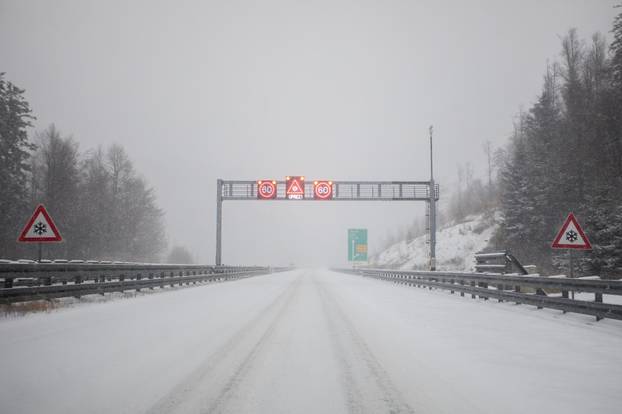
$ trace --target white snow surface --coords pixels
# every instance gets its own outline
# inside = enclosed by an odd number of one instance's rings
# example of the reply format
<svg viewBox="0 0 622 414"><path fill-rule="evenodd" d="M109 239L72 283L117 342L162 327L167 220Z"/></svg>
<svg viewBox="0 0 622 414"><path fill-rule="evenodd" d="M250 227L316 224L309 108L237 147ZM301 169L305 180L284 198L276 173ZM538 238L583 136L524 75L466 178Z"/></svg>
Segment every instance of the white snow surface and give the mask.
<svg viewBox="0 0 622 414"><path fill-rule="evenodd" d="M437 231L436 257L438 270L447 270L470 271L474 265L474 254L487 246L488 242L498 227L499 213L486 213L466 217L464 221L457 223L451 223ZM379 254L371 261L371 266L396 268L401 270L427 269L429 264L429 247L427 235L423 235L409 242L403 241L395 244Z"/></svg>
<svg viewBox="0 0 622 414"><path fill-rule="evenodd" d="M590 317L490 301L475 300L439 291L405 287L381 281L326 270L299 270L143 296L0 320L0 412L5 413L356 413L619 413L622 405L622 322L607 319L597 322Z"/></svg>

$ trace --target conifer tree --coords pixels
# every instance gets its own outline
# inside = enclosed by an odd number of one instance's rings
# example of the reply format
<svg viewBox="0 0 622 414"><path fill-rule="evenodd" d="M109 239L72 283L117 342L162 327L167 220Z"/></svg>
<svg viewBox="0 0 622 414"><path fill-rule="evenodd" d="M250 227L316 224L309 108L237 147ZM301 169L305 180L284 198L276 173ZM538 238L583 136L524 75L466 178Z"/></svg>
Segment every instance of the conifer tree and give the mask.
<svg viewBox="0 0 622 414"><path fill-rule="evenodd" d="M34 145L28 141L27 130L31 125L33 118L30 107L23 95L25 91L4 79L4 73L0 73L0 258L15 256L17 248L16 240L21 226L26 219L28 202L28 190L30 169L29 158Z"/></svg>

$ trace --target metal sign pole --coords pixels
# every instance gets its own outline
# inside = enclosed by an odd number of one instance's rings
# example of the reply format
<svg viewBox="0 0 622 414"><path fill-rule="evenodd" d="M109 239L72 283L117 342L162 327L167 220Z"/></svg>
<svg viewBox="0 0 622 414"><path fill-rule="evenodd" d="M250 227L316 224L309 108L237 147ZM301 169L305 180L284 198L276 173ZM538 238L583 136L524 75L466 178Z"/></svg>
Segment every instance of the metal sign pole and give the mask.
<svg viewBox="0 0 622 414"><path fill-rule="evenodd" d="M575 277L574 272L574 249L585 250L592 250L592 246L587 237L573 213L570 212L554 239L551 247L554 249L568 249L569 261L569 276L571 279ZM572 300L575 296L575 292L572 290Z"/></svg>
<svg viewBox="0 0 622 414"><path fill-rule="evenodd" d="M435 252L436 236L436 211L435 188L433 173L433 126L430 126L429 130L430 140L430 167L429 202L430 212L429 216L430 226L429 224L430 232L430 271L436 271L436 256Z"/></svg>
<svg viewBox="0 0 622 414"><path fill-rule="evenodd" d="M570 278L573 279L574 277L574 257L573 250L571 249L569 249L569 256ZM571 297L574 301L575 294L574 289L571 293Z"/></svg>
<svg viewBox="0 0 622 414"><path fill-rule="evenodd" d="M223 180L218 178L217 183L217 196L216 233L216 251L215 264L219 267L222 263L222 190Z"/></svg>

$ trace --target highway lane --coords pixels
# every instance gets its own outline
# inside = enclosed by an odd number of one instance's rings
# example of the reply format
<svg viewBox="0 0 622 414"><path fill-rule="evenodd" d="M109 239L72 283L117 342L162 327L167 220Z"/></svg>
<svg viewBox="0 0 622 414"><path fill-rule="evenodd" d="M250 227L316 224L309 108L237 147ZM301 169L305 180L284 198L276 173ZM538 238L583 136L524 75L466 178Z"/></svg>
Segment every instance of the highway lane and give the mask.
<svg viewBox="0 0 622 414"><path fill-rule="evenodd" d="M622 379L622 325L617 321L594 322L591 318L522 306L470 300L439 291L402 287L381 281L322 270L304 269L230 282L145 295L0 321L0 412L93 413L119 412L174 413L319 413L427 413L616 412L622 400L619 385Z"/></svg>

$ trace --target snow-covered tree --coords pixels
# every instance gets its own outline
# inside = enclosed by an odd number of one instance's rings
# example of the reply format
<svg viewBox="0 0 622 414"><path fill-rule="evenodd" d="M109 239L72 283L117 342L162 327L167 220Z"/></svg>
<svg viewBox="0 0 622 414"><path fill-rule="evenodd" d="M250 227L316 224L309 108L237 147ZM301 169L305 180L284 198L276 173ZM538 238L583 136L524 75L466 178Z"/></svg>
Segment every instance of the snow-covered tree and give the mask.
<svg viewBox="0 0 622 414"><path fill-rule="evenodd" d="M8 81L4 79L4 73L0 73L0 257L14 257L17 247L16 239L27 213L30 164L29 165L30 152L34 149L34 145L28 141L27 129L31 126L32 115L30 107L23 95L24 91Z"/></svg>
<svg viewBox="0 0 622 414"><path fill-rule="evenodd" d="M594 247L594 251L578 257L579 271L607 274L621 274L619 243L616 232L622 230L622 221L619 212L622 205L622 166L621 115L614 68L615 53L618 49L613 48L614 59L608 59L605 39L599 33L593 36L589 45L579 39L577 31L572 29L562 41L562 64L548 67L542 92L537 101L522 119L522 126L509 147L507 161L502 173L501 207L505 217L505 223L497 236L524 261L538 264L543 272L550 271L559 264L565 265L565 256L554 252L550 247L551 241L566 215L571 211L583 218L585 229Z"/></svg>

